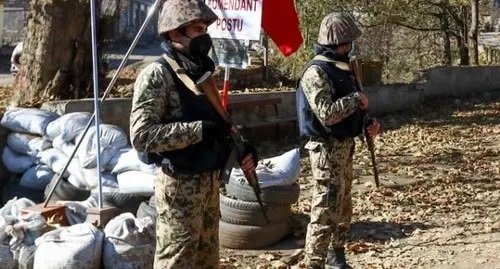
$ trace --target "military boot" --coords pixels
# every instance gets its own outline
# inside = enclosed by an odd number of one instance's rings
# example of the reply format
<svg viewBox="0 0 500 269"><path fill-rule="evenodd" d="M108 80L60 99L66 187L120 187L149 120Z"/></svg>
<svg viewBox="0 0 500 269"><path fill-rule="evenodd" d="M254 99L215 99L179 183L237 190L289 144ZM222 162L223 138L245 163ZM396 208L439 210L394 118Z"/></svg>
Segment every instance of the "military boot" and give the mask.
<svg viewBox="0 0 500 269"><path fill-rule="evenodd" d="M347 264L346 261L344 248L336 248L332 250L328 250L328 252L326 262L325 269L352 269L352 267Z"/></svg>

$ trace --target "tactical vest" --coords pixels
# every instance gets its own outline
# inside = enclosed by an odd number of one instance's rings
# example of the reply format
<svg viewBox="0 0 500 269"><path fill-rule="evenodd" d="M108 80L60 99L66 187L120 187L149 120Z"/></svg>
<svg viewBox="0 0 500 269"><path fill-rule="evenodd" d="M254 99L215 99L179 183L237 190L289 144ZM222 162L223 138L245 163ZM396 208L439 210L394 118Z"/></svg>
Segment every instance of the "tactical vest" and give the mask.
<svg viewBox="0 0 500 269"><path fill-rule="evenodd" d="M341 139L349 137L356 137L362 133L364 113L359 109L345 119L335 124L326 126L322 124L312 110L298 79L296 90L296 102L299 132L301 136L335 137ZM332 62L322 60L312 59L305 67L301 77L308 68L313 65L318 66L325 71L332 84L335 91L331 94L334 101L353 93L356 91L354 83L352 79L351 71L347 71L339 68Z"/></svg>
<svg viewBox="0 0 500 269"><path fill-rule="evenodd" d="M213 144L202 141L182 149L176 150L166 151L159 154L149 153L148 158L150 163L161 163L164 157L169 160L173 167L174 171L181 173L201 173L219 170L224 167L229 157L231 149L229 141L217 141ZM172 69L163 58L158 61L169 70L170 76L174 81L180 100L182 116L165 123L166 124L174 122L211 121L217 123L224 121L204 95L197 95L187 88L181 80L177 77Z"/></svg>

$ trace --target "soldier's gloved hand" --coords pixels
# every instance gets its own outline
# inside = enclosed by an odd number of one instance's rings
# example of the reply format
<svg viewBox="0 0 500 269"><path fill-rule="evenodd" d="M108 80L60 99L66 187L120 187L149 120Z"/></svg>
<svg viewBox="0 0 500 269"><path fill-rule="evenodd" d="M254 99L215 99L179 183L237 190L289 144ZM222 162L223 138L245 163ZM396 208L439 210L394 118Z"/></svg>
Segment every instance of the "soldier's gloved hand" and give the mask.
<svg viewBox="0 0 500 269"><path fill-rule="evenodd" d="M363 109L363 110L368 108L368 99L363 93L359 92L357 94L359 95L360 101L360 108Z"/></svg>
<svg viewBox="0 0 500 269"><path fill-rule="evenodd" d="M229 135L230 131L232 127L229 123L225 122L221 122L217 123L213 121L202 121L202 142L207 143L213 143L216 141L224 141Z"/></svg>
<svg viewBox="0 0 500 269"><path fill-rule="evenodd" d="M257 167L257 164L259 160L257 150L251 144L246 141L244 141L244 152L242 155L243 158L240 161L239 159L239 163L242 164L242 163L245 158L245 157L250 156L251 159L254 167Z"/></svg>

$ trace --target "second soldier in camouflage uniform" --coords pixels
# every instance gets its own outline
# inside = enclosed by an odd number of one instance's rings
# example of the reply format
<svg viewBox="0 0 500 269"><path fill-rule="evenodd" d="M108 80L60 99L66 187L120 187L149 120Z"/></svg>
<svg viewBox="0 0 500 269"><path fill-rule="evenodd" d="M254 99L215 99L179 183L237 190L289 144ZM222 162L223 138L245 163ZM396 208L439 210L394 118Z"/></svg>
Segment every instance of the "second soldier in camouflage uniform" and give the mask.
<svg viewBox="0 0 500 269"><path fill-rule="evenodd" d="M311 205L310 222L307 228L305 248L305 258L298 266L305 268L320 268L339 269L352 268L346 263L344 245L350 224L352 211L351 195L350 195L353 176L352 166L354 149L354 138L362 133L363 111L368 105L367 98L361 93L356 91L355 86L349 66L349 59L348 55L351 50L353 41L362 34L350 16L340 13L331 13L324 18L320 27L318 41L314 46L315 58L308 63L297 86L297 109L299 125L301 135L309 138L309 142L304 146L309 152L313 177L315 181ZM374 135L378 132L379 124L375 122L369 129L370 134Z"/></svg>
<svg viewBox="0 0 500 269"><path fill-rule="evenodd" d="M214 72L214 64L207 55L212 44L206 28L218 18L201 0L168 0L162 6L158 25L159 33L165 40L162 46L166 57L174 60L182 70L173 67L171 63L161 60L146 67L139 75L134 86L134 90L130 129L132 145L146 156L145 160L159 164L158 175L155 184L155 199L158 216L156 226L157 238L154 268L162 269L171 268L179 269L190 268L219 268L219 244L218 240L219 212L219 171L224 165L229 155L228 139L231 126L222 119L203 95L195 95L186 82L179 77L177 71L186 74L195 85L209 72ZM250 157L241 165L253 170L255 164Z"/></svg>

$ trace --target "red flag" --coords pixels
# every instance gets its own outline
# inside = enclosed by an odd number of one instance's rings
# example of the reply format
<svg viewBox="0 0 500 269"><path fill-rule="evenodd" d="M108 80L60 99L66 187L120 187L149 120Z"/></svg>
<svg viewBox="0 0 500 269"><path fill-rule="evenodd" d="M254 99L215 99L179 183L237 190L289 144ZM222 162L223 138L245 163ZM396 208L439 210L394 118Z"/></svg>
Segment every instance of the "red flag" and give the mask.
<svg viewBox="0 0 500 269"><path fill-rule="evenodd" d="M303 41L303 38L299 26L299 20L293 0L263 0L262 15L262 27L267 34L279 48L282 53L286 56L288 56L298 50Z"/></svg>

